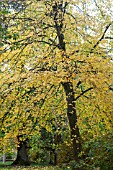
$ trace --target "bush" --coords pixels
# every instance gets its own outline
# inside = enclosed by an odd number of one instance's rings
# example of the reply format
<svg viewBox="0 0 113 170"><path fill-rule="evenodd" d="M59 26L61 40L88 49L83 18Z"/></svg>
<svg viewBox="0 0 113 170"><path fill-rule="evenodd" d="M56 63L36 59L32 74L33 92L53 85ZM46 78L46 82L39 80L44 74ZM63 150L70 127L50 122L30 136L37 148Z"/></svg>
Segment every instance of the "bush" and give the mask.
<svg viewBox="0 0 113 170"><path fill-rule="evenodd" d="M91 140L91 143L90 141L87 150L85 147L85 151L88 150L88 153L86 153L86 158L84 160L84 165L85 163L84 169L88 169L87 170L91 169L91 170L98 167L101 169L99 170L113 170L113 141L112 143L113 139L113 134L109 133L108 134L104 136L100 136L97 140Z"/></svg>

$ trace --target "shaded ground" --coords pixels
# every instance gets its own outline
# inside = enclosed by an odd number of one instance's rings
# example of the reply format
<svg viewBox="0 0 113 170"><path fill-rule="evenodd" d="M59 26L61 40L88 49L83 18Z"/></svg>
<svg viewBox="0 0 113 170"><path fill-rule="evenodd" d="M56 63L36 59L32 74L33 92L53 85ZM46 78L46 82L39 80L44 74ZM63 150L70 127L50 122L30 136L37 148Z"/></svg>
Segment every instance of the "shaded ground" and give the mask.
<svg viewBox="0 0 113 170"><path fill-rule="evenodd" d="M58 167L52 166L46 166L36 165L34 164L30 166L26 167L15 166L11 166L11 163L13 162L6 162L4 165L1 161L0 164L0 170L34 170L32 169L37 170L64 170ZM65 170L67 169L68 170L67 167Z"/></svg>

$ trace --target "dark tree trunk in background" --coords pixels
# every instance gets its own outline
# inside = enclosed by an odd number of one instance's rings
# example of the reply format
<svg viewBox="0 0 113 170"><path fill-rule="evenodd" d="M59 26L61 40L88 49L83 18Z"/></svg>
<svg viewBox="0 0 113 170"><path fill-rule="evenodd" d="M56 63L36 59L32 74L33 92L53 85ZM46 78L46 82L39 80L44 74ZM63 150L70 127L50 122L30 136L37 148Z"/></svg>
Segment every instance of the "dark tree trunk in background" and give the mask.
<svg viewBox="0 0 113 170"><path fill-rule="evenodd" d="M67 106L67 115L69 123L71 135L71 139L73 144L73 147L74 157L77 162L79 160L78 155L80 153L81 149L80 136L79 129L77 124L77 120L76 107L74 93L73 86L71 82L64 82L66 83L62 83L66 94Z"/></svg>
<svg viewBox="0 0 113 170"><path fill-rule="evenodd" d="M18 136L19 146L17 149L17 155L16 160L11 164L14 165L22 165L26 166L30 165L30 163L28 155L28 140L27 139L24 141L19 141L19 137Z"/></svg>
<svg viewBox="0 0 113 170"><path fill-rule="evenodd" d="M49 164L52 165L56 166L57 164L57 153L55 149L51 149L50 152L50 159Z"/></svg>

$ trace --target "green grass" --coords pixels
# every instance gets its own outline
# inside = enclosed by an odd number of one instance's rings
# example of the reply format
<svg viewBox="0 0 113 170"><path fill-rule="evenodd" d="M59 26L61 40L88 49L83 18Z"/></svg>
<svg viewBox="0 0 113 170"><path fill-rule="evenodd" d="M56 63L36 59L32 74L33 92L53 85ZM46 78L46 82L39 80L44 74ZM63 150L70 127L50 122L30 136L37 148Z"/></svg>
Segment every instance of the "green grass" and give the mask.
<svg viewBox="0 0 113 170"><path fill-rule="evenodd" d="M63 170L61 168L52 166L48 166L34 165L36 164L27 167L19 166L11 166L11 163L13 162L6 162L5 164L1 162L0 163L0 170Z"/></svg>
<svg viewBox="0 0 113 170"><path fill-rule="evenodd" d="M17 167L8 166L6 167L0 167L0 170L62 170L60 168L56 167L42 167L44 166L40 167L39 165L39 167L37 166L33 167L35 166L23 167L15 166Z"/></svg>
<svg viewBox="0 0 113 170"><path fill-rule="evenodd" d="M21 167L17 166L19 167L0 167L1 170L61 170L61 169L53 167L31 167L33 166L29 167Z"/></svg>

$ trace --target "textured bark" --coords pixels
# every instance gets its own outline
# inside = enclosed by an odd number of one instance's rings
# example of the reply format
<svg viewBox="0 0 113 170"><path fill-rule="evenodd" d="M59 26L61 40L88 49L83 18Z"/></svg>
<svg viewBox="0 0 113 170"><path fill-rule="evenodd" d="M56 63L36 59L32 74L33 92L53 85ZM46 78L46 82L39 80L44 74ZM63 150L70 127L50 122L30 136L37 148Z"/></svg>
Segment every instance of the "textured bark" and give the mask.
<svg viewBox="0 0 113 170"><path fill-rule="evenodd" d="M14 165L24 165L25 166L30 165L29 157L28 156L28 146L27 148L28 141L26 140L24 141L19 141L19 147L17 149L17 155L16 160L11 164Z"/></svg>
<svg viewBox="0 0 113 170"><path fill-rule="evenodd" d="M77 116L76 111L75 98L74 94L73 85L72 83L67 81L68 82L62 83L62 84L66 94L67 106L67 115L69 122L70 129L71 133L71 138L73 145L74 157L77 162L78 160L78 154L79 154L81 149L80 138L79 129L77 125ZM57 33L58 41L58 48L63 51L66 52L66 45L64 40L65 38L63 32L63 20L64 22L65 9L67 4L65 3L64 7L63 5L63 1L61 0L57 3L57 1L53 7L53 12L55 27Z"/></svg>
<svg viewBox="0 0 113 170"><path fill-rule="evenodd" d="M71 138L73 145L73 147L74 157L77 162L79 160L78 155L80 153L81 149L80 136L79 129L77 124L77 120L76 107L74 93L73 86L71 82L67 82L63 83L63 86L66 94L67 106L67 114L70 128L71 134Z"/></svg>

